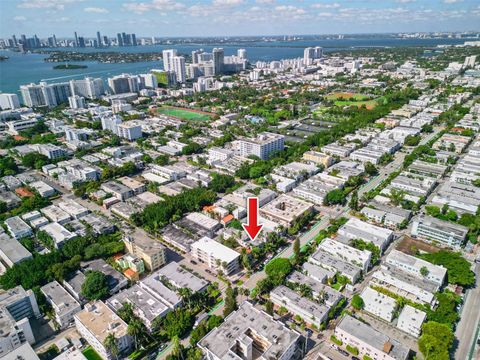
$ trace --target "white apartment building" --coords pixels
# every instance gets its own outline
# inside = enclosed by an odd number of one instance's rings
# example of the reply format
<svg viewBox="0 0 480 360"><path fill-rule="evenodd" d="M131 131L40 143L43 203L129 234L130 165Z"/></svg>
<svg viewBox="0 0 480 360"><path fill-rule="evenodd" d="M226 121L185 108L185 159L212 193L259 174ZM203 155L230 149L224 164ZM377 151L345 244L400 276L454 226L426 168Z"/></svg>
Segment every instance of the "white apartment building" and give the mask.
<svg viewBox="0 0 480 360"><path fill-rule="evenodd" d="M291 314L300 316L307 324L317 326L319 329L326 320L327 321L329 308L327 306L319 304L301 296L286 286L281 285L277 287L270 292L270 299L275 306L279 308L284 306Z"/></svg>
<svg viewBox="0 0 480 360"><path fill-rule="evenodd" d="M175 73L177 82L180 83L185 83L186 81L186 73L185 58L182 56L175 56L173 59L173 69Z"/></svg>
<svg viewBox="0 0 480 360"><path fill-rule="evenodd" d="M77 312L81 311L81 305L60 285L57 281L53 281L41 287L40 291L44 294L47 301L52 307L54 311L55 315L55 320L62 330L63 329L74 323L74 316Z"/></svg>
<svg viewBox="0 0 480 360"><path fill-rule="evenodd" d="M383 294L369 287L365 287L363 291L360 296L364 303L364 310L390 323L393 319L395 311L397 308L397 303L394 299Z"/></svg>
<svg viewBox="0 0 480 360"><path fill-rule="evenodd" d="M409 305L405 305L402 311L399 316L397 324L397 328L414 337L417 338L421 335L422 325L426 319L426 313L413 307Z"/></svg>
<svg viewBox="0 0 480 360"><path fill-rule="evenodd" d="M388 255L385 260L385 263L421 278L425 278L430 281L441 286L444 282L447 271L447 269L442 266L435 265L429 262L394 249ZM423 276L422 272L427 273Z"/></svg>
<svg viewBox="0 0 480 360"><path fill-rule="evenodd" d="M247 157L253 155L258 157L263 160L267 160L271 153L278 151L282 151L284 148L284 137L285 136L273 133L266 132L259 134L255 139L245 138L239 140L240 150L240 156Z"/></svg>
<svg viewBox="0 0 480 360"><path fill-rule="evenodd" d="M75 314L74 316L76 327L81 335L95 350L101 357L107 360L114 360L115 356L108 350L104 347L104 342L109 334L113 334L117 340L118 349L120 353L124 353L132 347L132 339L127 333L127 324L106 305L101 301L95 301L97 302L86 304L84 310Z"/></svg>
<svg viewBox="0 0 480 360"><path fill-rule="evenodd" d="M133 123L126 122L119 124L117 127L117 135L130 141L133 141L142 137L142 130L140 125L137 125Z"/></svg>
<svg viewBox="0 0 480 360"><path fill-rule="evenodd" d="M357 356L361 358L366 355L371 359L384 360L405 360L409 358L410 349L406 347L395 339L389 337L383 333L349 315L345 315L338 324L334 333L337 339L341 340L344 346L349 345L357 349L359 353Z"/></svg>
<svg viewBox="0 0 480 360"><path fill-rule="evenodd" d="M240 254L226 246L208 237L203 237L191 245L191 252L192 256L216 271L223 271L226 275L236 272L239 267L239 260Z"/></svg>
<svg viewBox="0 0 480 360"><path fill-rule="evenodd" d="M177 56L177 50L175 49L166 49L168 50L163 50L162 54L164 70L167 71L172 71L173 73L174 69L173 58Z"/></svg>
<svg viewBox="0 0 480 360"><path fill-rule="evenodd" d="M362 268L365 273L368 269L371 261L371 252L367 250L360 250L353 247L334 240L330 238L325 238L320 244L317 248L324 250L332 255L361 268Z"/></svg>
<svg viewBox="0 0 480 360"><path fill-rule="evenodd" d="M456 249L460 248L464 241L469 230L467 227L427 216L419 216L414 219L411 230L411 236L418 237L430 241L438 243L445 246L451 247Z"/></svg>
<svg viewBox="0 0 480 360"><path fill-rule="evenodd" d="M15 109L20 108L20 103L17 95L16 94L4 93L0 93L0 107L2 110Z"/></svg>

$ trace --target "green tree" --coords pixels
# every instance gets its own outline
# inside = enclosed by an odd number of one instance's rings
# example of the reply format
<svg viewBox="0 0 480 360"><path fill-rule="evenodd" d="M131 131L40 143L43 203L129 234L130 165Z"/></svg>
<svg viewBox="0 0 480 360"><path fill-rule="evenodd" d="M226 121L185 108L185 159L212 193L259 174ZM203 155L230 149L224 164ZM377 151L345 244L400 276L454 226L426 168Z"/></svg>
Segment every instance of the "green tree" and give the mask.
<svg viewBox="0 0 480 360"><path fill-rule="evenodd" d="M426 266L422 266L420 269L420 274L425 277L428 276L429 272L428 268Z"/></svg>
<svg viewBox="0 0 480 360"><path fill-rule="evenodd" d="M298 237L296 238L295 239L293 245L294 258L294 262L295 264L299 263L301 254L300 243L300 241Z"/></svg>
<svg viewBox="0 0 480 360"><path fill-rule="evenodd" d="M215 173L213 174L212 175L212 179L208 186L212 191L219 193L223 193L234 186L235 184L235 178L232 176Z"/></svg>
<svg viewBox="0 0 480 360"><path fill-rule="evenodd" d="M284 281L286 277L292 270L292 265L288 258L275 258L266 265L265 270L266 273L271 280L273 282L274 286L279 285Z"/></svg>
<svg viewBox="0 0 480 360"><path fill-rule="evenodd" d="M356 310L360 310L363 309L364 305L364 302L362 298L358 294L354 294L351 301L352 308L353 306Z"/></svg>
<svg viewBox="0 0 480 360"><path fill-rule="evenodd" d="M343 191L339 189L336 189L329 191L326 195L324 199L324 205L326 205L343 204L345 200L345 195Z"/></svg>
<svg viewBox="0 0 480 360"><path fill-rule="evenodd" d="M358 191L356 190L355 189L352 193L351 198L349 203L349 207L354 210L357 211L358 211L359 207L358 200Z"/></svg>
<svg viewBox="0 0 480 360"><path fill-rule="evenodd" d="M365 168L365 172L370 176L374 176L378 174L378 169L369 161L367 161L364 166Z"/></svg>
<svg viewBox="0 0 480 360"><path fill-rule="evenodd" d="M225 303L224 307L223 316L226 317L238 308L236 297L236 291L229 285L226 290L225 293Z"/></svg>
<svg viewBox="0 0 480 360"><path fill-rule="evenodd" d="M430 321L423 324L422 329L422 335L419 339L419 349L426 359L443 360L449 360L449 350L453 343L454 339L454 335L450 327L444 324L439 323L432 321Z"/></svg>
<svg viewBox="0 0 480 360"><path fill-rule="evenodd" d="M37 152L32 152L27 154L26 154L22 157L21 161L23 166L33 169L39 169L43 166L50 163L50 161L48 157L44 155Z"/></svg>
<svg viewBox="0 0 480 360"><path fill-rule="evenodd" d="M274 308L273 303L271 301L267 301L265 304L265 309L266 313L273 316Z"/></svg>
<svg viewBox="0 0 480 360"><path fill-rule="evenodd" d="M104 346L106 350L112 354L117 360L119 354L118 341L114 334L113 333L109 333L105 339L103 343Z"/></svg>
<svg viewBox="0 0 480 360"><path fill-rule="evenodd" d="M85 280L81 287L81 291L82 295L89 300L98 300L106 298L109 294L108 282L106 276L102 273L98 271L89 271L86 275Z"/></svg>

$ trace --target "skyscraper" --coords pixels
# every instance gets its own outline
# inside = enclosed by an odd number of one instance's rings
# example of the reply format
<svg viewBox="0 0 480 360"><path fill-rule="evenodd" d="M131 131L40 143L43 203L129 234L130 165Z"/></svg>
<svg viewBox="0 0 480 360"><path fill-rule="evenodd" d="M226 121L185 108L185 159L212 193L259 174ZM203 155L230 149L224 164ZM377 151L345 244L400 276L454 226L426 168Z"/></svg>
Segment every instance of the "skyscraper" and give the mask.
<svg viewBox="0 0 480 360"><path fill-rule="evenodd" d="M137 43L136 36L133 32L131 35L131 45L136 46L137 46Z"/></svg>
<svg viewBox="0 0 480 360"><path fill-rule="evenodd" d="M78 39L77 32L74 32L75 43L74 44L75 47L79 47L79 43Z"/></svg>
<svg viewBox="0 0 480 360"><path fill-rule="evenodd" d="M18 96L15 94L4 93L0 93L0 107L2 110L11 109L15 109L20 107Z"/></svg>
<svg viewBox="0 0 480 360"><path fill-rule="evenodd" d="M95 99L99 97L105 93L103 80L100 78L95 78L87 77L84 79L74 80L70 80L70 86L72 95L77 95L82 97L91 99Z"/></svg>
<svg viewBox="0 0 480 360"><path fill-rule="evenodd" d="M323 54L323 49L320 47L314 47L316 48L310 47L308 47L304 49L304 59L303 61L305 66L311 65L315 59L319 59L322 58Z"/></svg>
<svg viewBox="0 0 480 360"><path fill-rule="evenodd" d="M13 43L15 47L18 46L18 43L15 35L12 36Z"/></svg>
<svg viewBox="0 0 480 360"><path fill-rule="evenodd" d="M193 50L192 53L192 63L194 64L198 64L200 60L199 57L199 55L204 51L200 49L201 50Z"/></svg>
<svg viewBox="0 0 480 360"><path fill-rule="evenodd" d="M163 58L163 63L165 72L166 71L174 71L173 58L177 56L177 50L175 49L169 49L167 50L163 50L162 54Z"/></svg>
<svg viewBox="0 0 480 360"><path fill-rule="evenodd" d="M224 56L224 49L222 48L214 48L213 51L213 60L214 70L214 74L217 75L221 74L223 72Z"/></svg>
<svg viewBox="0 0 480 360"><path fill-rule="evenodd" d="M78 47L83 48L85 47L85 41L84 37L78 37Z"/></svg>
<svg viewBox="0 0 480 360"><path fill-rule="evenodd" d="M99 31L97 31L97 45L98 47L102 47L102 42L101 35Z"/></svg>
<svg viewBox="0 0 480 360"><path fill-rule="evenodd" d="M182 56L175 56L173 59L173 63L174 71L176 75L176 78L177 82L182 83L186 82L186 73L185 58Z"/></svg>
<svg viewBox="0 0 480 360"><path fill-rule="evenodd" d="M247 53L246 49L238 49L237 52L237 56L241 59L246 59L247 57Z"/></svg>
<svg viewBox="0 0 480 360"><path fill-rule="evenodd" d="M122 46L124 45L122 35L121 33L117 33L117 46Z"/></svg>

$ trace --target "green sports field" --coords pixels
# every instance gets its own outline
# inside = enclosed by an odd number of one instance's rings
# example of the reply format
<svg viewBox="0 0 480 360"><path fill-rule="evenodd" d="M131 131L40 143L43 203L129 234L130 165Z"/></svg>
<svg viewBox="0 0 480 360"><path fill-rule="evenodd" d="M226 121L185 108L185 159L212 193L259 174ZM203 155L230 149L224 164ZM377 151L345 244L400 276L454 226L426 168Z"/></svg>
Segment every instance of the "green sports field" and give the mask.
<svg viewBox="0 0 480 360"><path fill-rule="evenodd" d="M210 115L203 113L196 112L188 109L184 109L171 107L161 107L157 109L157 112L164 115L176 117L184 120L201 121L206 121L212 118Z"/></svg>

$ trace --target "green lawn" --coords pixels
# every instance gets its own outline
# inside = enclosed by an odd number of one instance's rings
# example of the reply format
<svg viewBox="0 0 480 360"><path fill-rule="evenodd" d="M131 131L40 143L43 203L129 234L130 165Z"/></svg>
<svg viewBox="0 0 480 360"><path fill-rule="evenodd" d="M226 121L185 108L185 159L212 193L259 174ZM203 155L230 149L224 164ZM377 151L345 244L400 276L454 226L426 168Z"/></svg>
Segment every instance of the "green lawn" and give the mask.
<svg viewBox="0 0 480 360"><path fill-rule="evenodd" d="M82 353L87 359L88 360L103 360L101 356L91 347L87 347Z"/></svg>
<svg viewBox="0 0 480 360"><path fill-rule="evenodd" d="M186 120L201 121L205 121L210 120L211 116L207 114L198 113L187 109L180 109L169 107L161 107L157 109L158 113L169 116L173 116L182 119Z"/></svg>

